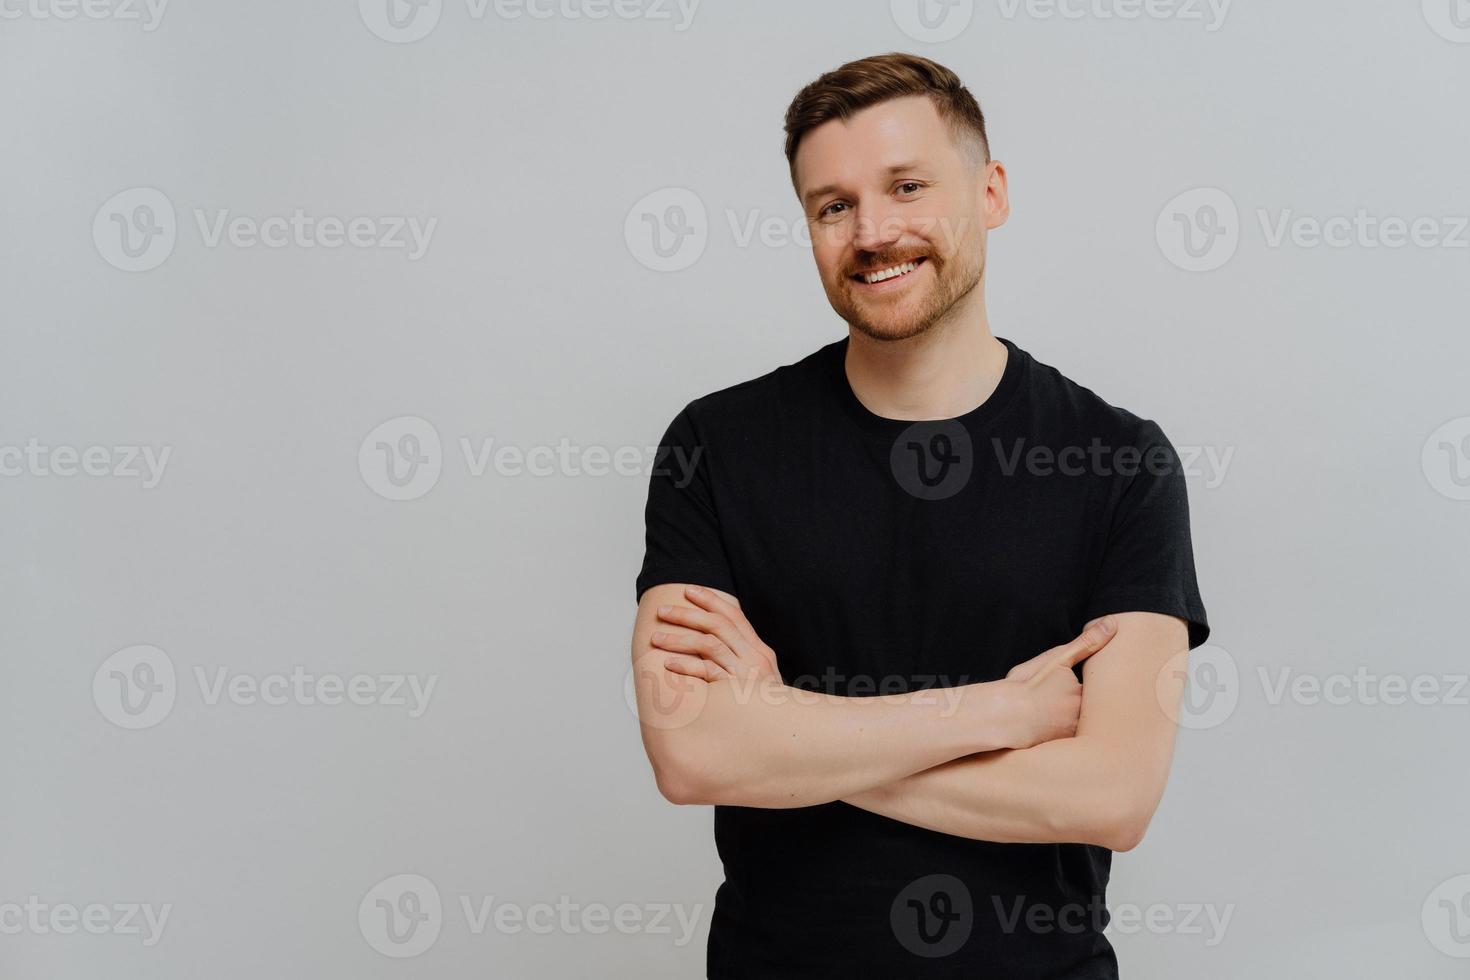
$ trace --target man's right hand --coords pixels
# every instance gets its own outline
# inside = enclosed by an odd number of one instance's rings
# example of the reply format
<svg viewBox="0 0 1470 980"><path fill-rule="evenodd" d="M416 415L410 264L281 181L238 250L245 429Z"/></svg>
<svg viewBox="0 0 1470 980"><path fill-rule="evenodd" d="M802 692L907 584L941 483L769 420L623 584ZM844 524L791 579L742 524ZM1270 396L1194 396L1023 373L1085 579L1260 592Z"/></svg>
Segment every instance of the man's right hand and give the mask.
<svg viewBox="0 0 1470 980"><path fill-rule="evenodd" d="M1066 644L1052 648L1012 668L1004 680L1007 703L1014 706L1015 712L1008 729L1010 748L1024 748L1057 738L1069 738L1075 735L1082 702L1082 687L1072 670L1074 666L1105 647L1116 631L1112 618L1104 616L1089 623L1078 637Z"/></svg>

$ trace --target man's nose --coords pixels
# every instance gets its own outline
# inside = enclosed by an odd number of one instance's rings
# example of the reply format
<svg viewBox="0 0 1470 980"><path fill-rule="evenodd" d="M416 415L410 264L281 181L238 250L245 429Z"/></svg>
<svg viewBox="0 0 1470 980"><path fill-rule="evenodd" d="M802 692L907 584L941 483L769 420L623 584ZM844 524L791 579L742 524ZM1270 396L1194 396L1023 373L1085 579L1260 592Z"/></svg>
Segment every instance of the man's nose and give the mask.
<svg viewBox="0 0 1470 980"><path fill-rule="evenodd" d="M890 247L900 240L904 229L902 220L893 210L879 203L861 204L855 217L856 226L852 246L859 251L878 252Z"/></svg>

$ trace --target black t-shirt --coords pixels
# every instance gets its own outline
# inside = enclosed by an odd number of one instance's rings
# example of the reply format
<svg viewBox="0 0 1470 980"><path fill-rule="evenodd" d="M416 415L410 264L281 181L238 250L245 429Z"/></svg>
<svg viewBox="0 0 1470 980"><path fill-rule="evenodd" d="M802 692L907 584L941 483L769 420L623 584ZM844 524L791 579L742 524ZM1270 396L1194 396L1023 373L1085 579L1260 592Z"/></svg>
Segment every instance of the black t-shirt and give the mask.
<svg viewBox="0 0 1470 980"><path fill-rule="evenodd" d="M1112 406L1003 338L1009 355L998 387L982 405L957 419L917 423L877 417L858 400L845 377L845 337L791 365L691 402L668 427L651 481L646 511L646 552L636 592L670 581L702 584L735 594L760 637L774 649L786 684L840 695L863 696L996 680L1021 661L1076 636L1087 620L1110 612L1152 611L1186 619L1191 649L1205 642L1209 631L1193 565L1184 476L1177 455L1158 425ZM1102 929L1111 851L1086 844L1001 844L936 833L835 802L790 810L716 806L715 835L726 878L717 893L706 959L711 980L734 978L1115 978L1118 965Z"/></svg>

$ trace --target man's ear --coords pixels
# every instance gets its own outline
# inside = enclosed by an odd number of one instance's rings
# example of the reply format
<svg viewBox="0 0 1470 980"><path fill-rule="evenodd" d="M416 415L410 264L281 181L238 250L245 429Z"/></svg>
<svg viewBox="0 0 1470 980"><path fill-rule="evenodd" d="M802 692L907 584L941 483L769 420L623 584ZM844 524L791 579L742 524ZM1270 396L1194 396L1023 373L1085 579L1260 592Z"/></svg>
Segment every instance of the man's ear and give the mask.
<svg viewBox="0 0 1470 980"><path fill-rule="evenodd" d="M999 160L992 160L986 167L984 176L986 183L982 189L986 202L986 230L997 228L1009 218L1010 209L1007 178L1004 166Z"/></svg>

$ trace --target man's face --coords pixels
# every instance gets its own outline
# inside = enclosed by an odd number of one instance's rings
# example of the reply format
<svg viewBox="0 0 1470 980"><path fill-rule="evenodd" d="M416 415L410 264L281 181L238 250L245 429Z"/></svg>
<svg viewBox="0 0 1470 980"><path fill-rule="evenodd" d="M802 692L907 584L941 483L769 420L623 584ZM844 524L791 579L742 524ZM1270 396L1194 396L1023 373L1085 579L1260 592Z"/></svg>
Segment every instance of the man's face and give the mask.
<svg viewBox="0 0 1470 980"><path fill-rule="evenodd" d="M983 275L987 229L1000 225L1008 214L1004 170L997 161L979 168L955 144L949 128L926 95L891 100L862 110L847 120L831 120L803 135L795 160L797 188L811 233L814 257L830 304L854 328L877 340L899 340L923 333L973 291ZM873 277L887 270L887 278Z"/></svg>

